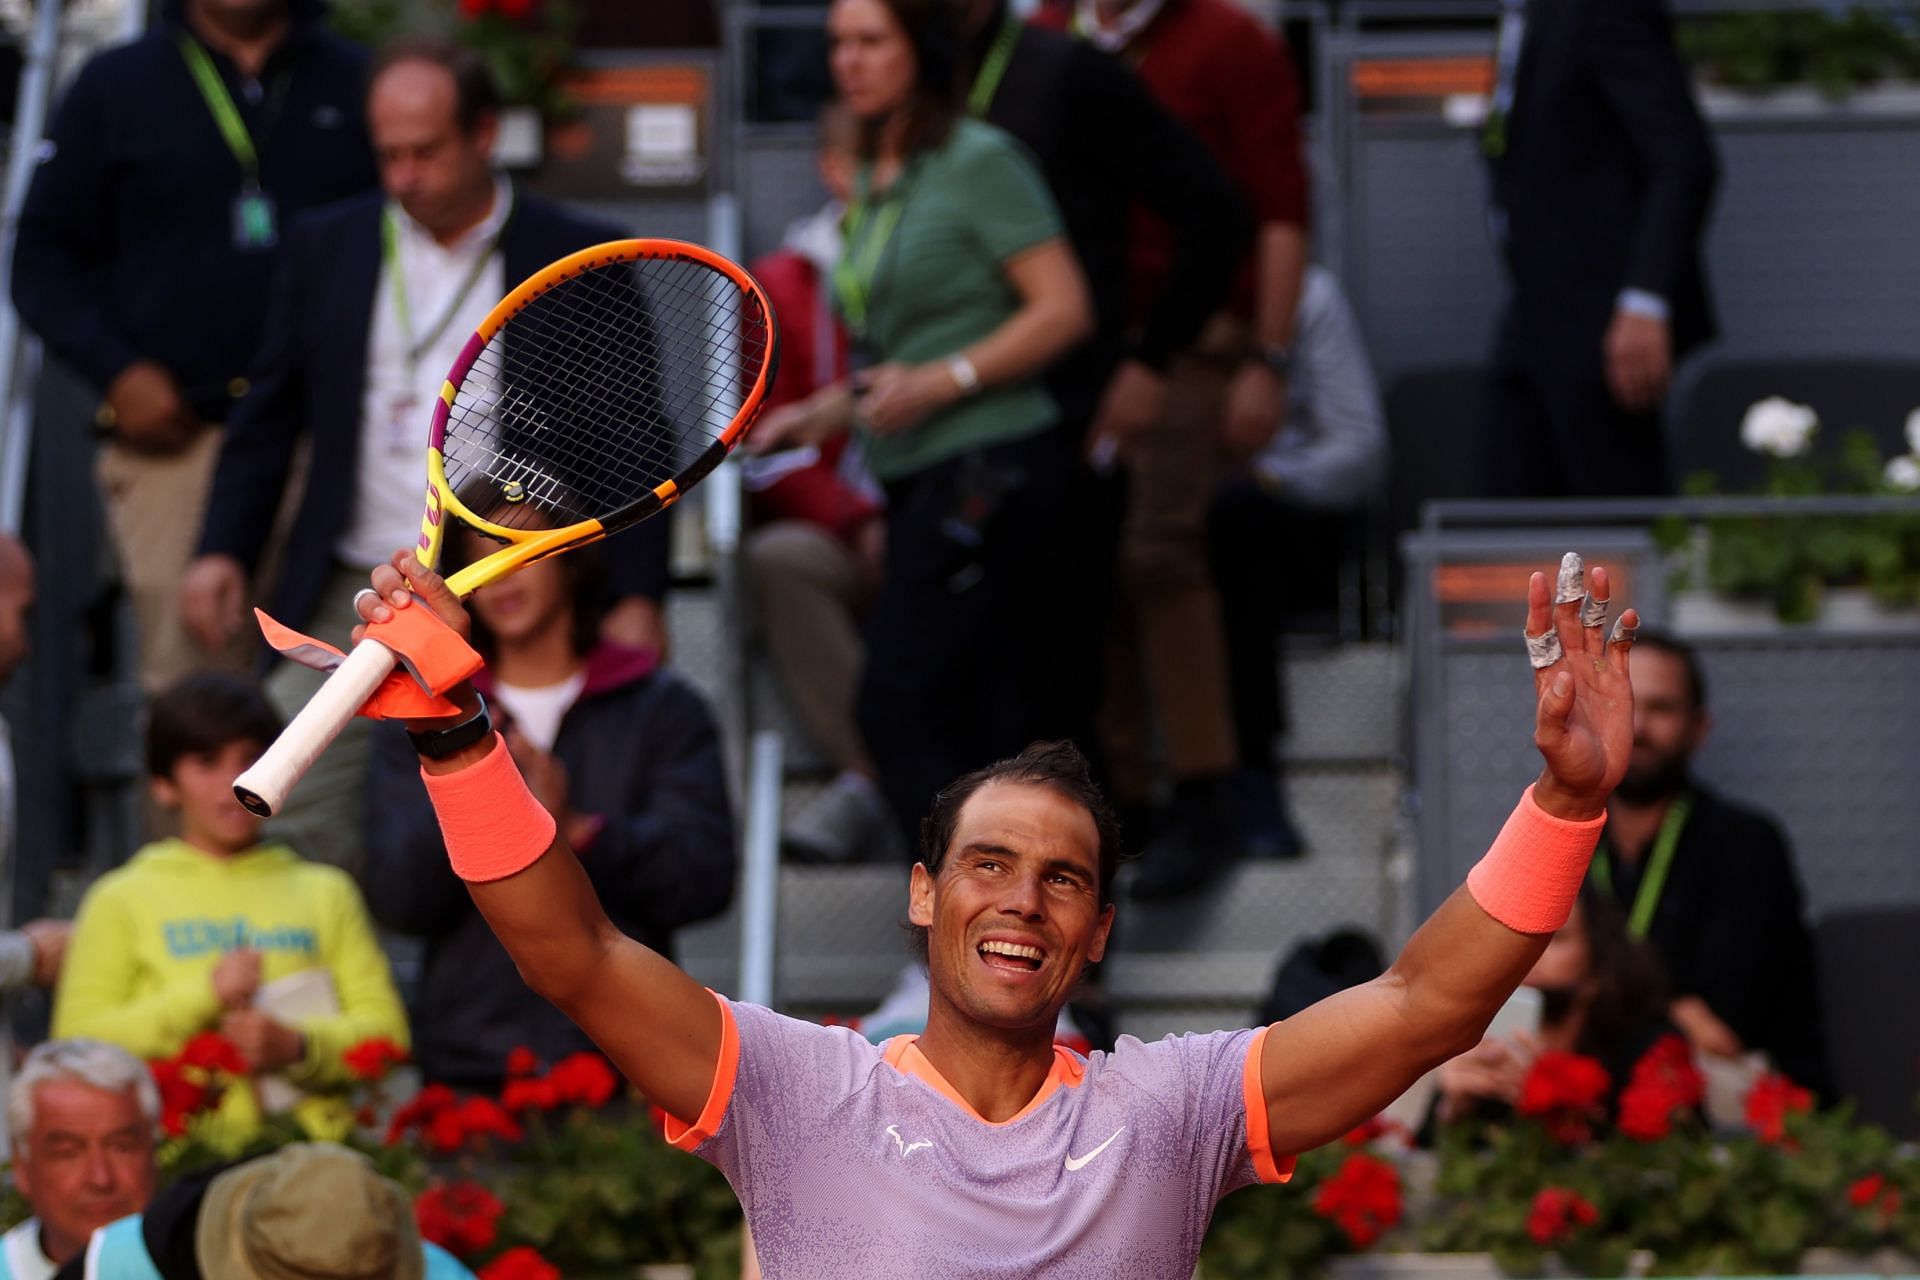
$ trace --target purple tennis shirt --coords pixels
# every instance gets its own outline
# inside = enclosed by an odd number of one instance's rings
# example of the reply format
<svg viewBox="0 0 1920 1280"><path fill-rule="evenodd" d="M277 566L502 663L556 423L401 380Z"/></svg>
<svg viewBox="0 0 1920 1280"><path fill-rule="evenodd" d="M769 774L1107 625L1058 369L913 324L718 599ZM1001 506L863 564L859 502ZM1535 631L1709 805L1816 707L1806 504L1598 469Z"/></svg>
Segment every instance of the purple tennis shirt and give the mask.
<svg viewBox="0 0 1920 1280"><path fill-rule="evenodd" d="M767 1280L872 1277L1048 1277L1057 1280L1189 1280L1217 1199L1250 1182L1284 1180L1293 1162L1276 1162L1269 1148L1259 1077L1265 1029L1170 1037L1150 1045L1124 1036L1113 1052L1082 1057L1058 1046L1052 1071L1034 1099L1015 1118L992 1124L972 1110L904 1035L876 1047L849 1029L823 1027L722 998L723 1045L706 1106L694 1125L669 1122L668 1139L719 1167L741 1200Z"/></svg>

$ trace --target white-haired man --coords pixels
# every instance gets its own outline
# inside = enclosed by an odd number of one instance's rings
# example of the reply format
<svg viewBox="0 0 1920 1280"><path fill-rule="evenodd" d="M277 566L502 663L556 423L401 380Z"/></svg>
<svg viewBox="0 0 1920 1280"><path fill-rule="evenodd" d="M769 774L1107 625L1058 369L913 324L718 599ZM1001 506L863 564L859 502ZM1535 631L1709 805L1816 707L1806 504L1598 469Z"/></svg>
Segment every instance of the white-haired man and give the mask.
<svg viewBox="0 0 1920 1280"><path fill-rule="evenodd" d="M31 1051L11 1085L7 1107L12 1143L14 1182L36 1214L0 1238L0 1280L50 1280L62 1265L82 1253L93 1230L142 1210L155 1189L155 1152L160 1110L159 1094L146 1065L125 1050L94 1040L71 1039L46 1042Z"/></svg>

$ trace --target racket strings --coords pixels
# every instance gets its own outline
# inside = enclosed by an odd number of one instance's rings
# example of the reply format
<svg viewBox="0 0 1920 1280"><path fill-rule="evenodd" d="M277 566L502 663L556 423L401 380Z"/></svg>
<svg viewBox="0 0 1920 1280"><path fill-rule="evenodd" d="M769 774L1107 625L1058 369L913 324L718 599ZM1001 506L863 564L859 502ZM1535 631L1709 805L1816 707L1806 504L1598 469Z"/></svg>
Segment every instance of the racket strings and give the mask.
<svg viewBox="0 0 1920 1280"><path fill-rule="evenodd" d="M442 447L448 481L471 511L507 527L548 527L605 518L686 471L730 430L770 353L771 325L757 298L711 267L691 260L652 259L597 267L561 282L512 317L478 355L451 402Z"/></svg>

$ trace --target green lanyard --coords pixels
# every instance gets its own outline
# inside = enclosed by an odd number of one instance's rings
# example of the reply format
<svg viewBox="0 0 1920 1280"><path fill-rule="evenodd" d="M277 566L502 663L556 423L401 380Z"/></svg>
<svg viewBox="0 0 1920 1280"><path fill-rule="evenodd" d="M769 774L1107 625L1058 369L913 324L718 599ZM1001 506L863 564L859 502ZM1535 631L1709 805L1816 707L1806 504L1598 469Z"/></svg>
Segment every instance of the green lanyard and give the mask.
<svg viewBox="0 0 1920 1280"><path fill-rule="evenodd" d="M864 183L855 202L848 211L845 247L833 271L833 286L849 328L856 338L864 339L868 333L868 305L882 255L898 227L906 202L907 173L904 168L876 209Z"/></svg>
<svg viewBox="0 0 1920 1280"><path fill-rule="evenodd" d="M260 170L258 154L254 141L212 59L201 45L182 31L178 36L178 44L190 72L219 130L240 166L245 186L258 188ZM274 87L274 112L285 89L285 78L281 77Z"/></svg>
<svg viewBox="0 0 1920 1280"><path fill-rule="evenodd" d="M500 238L499 232L484 246L439 320L430 331L416 340L413 335L413 325L403 268L398 255L398 225L390 208L382 214L382 260L392 279L394 304L409 367L417 366L419 359L444 334L484 272Z"/></svg>
<svg viewBox="0 0 1920 1280"><path fill-rule="evenodd" d="M1021 23L1010 14L1003 23L977 74L969 96L968 105L970 114L983 119L988 113L1021 31Z"/></svg>
<svg viewBox="0 0 1920 1280"><path fill-rule="evenodd" d="M1683 792L1673 800L1657 832L1645 873L1635 896L1628 923L1628 933L1635 939L1645 939L1662 894L1679 839L1690 815L1693 799L1690 793ZM1605 892L1612 895L1611 849L1606 849L1593 861L1591 871L1596 884Z"/></svg>

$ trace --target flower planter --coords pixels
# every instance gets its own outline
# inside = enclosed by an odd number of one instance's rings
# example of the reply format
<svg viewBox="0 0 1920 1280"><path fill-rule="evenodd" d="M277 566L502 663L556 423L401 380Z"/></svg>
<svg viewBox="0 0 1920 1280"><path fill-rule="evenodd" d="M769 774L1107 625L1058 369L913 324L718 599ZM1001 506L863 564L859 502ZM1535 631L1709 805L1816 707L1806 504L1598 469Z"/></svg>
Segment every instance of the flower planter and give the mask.
<svg viewBox="0 0 1920 1280"><path fill-rule="evenodd" d="M498 131L493 151L494 162L507 169L530 169L539 165L544 155L544 125L539 109L529 106L508 106L498 112Z"/></svg>

